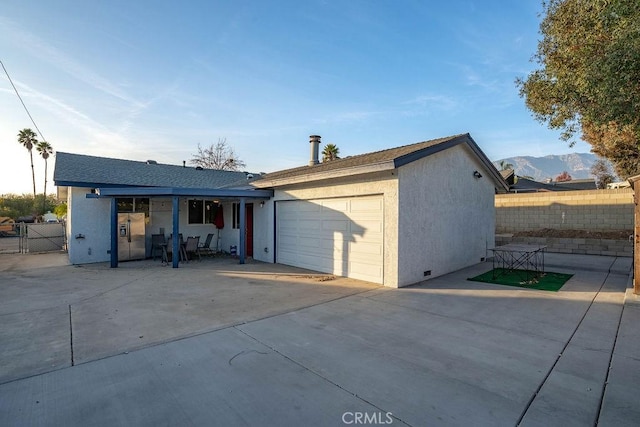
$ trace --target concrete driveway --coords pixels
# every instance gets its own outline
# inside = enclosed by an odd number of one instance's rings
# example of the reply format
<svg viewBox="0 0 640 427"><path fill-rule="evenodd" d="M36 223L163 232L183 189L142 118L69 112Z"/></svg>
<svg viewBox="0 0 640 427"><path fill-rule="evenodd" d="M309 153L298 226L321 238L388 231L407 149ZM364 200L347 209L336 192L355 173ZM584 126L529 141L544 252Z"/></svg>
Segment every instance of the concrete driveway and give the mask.
<svg viewBox="0 0 640 427"><path fill-rule="evenodd" d="M163 267L151 261L124 263L116 270L100 264L80 267L60 265L60 257L14 256L0 258L0 425L348 425L352 424L441 425L636 425L640 412L635 404L640 376L640 335L632 325L640 320L640 303L626 291L632 260L623 258L547 254L547 270L575 274L559 293L510 288L465 280L492 267L485 263L399 291L288 267L258 263L239 265L236 260L213 259L185 264L180 270Z"/></svg>

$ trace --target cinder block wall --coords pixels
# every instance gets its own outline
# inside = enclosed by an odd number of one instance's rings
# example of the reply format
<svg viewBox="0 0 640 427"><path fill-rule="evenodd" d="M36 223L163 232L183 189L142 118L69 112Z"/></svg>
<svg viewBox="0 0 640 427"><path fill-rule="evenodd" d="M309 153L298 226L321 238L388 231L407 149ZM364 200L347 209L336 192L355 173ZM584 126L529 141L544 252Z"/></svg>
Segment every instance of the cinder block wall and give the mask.
<svg viewBox="0 0 640 427"><path fill-rule="evenodd" d="M547 228L556 229L574 229L598 231L617 230L632 230L634 226L634 213L633 192L630 188L626 189L528 193L524 194L500 194L495 196L496 218L496 233L510 233Z"/></svg>

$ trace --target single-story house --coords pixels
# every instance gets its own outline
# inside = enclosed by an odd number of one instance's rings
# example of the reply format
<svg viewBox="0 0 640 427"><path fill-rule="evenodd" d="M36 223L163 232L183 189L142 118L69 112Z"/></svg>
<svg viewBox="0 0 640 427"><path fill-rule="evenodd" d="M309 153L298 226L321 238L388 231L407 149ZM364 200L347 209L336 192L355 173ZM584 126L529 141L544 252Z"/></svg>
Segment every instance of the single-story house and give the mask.
<svg viewBox="0 0 640 427"><path fill-rule="evenodd" d="M247 255L261 261L296 266L396 287L405 286L480 262L494 245L495 223L494 194L508 192L508 185L468 133L320 163L318 159L320 136L310 138L311 155L308 165L263 175L190 168L62 153L56 154L55 185L68 187L68 220L69 256L72 263L108 261L117 266L118 213L144 211L148 252L151 233L205 235L213 230L218 233L217 248L227 251L236 246L241 263ZM226 225L218 230L206 207L212 210L222 209ZM179 266L175 256L174 267Z"/></svg>

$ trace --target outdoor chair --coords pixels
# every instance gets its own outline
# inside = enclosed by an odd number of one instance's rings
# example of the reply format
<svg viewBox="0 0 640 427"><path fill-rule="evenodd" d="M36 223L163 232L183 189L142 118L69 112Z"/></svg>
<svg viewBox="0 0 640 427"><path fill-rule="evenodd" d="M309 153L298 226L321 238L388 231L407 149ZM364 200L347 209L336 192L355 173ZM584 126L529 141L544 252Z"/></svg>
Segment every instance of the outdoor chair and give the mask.
<svg viewBox="0 0 640 427"><path fill-rule="evenodd" d="M185 243L183 236L182 232L181 234L180 232L179 235L180 243L184 245ZM174 237L173 236L173 234L170 234L170 238Z"/></svg>
<svg viewBox="0 0 640 427"><path fill-rule="evenodd" d="M209 233L206 238L204 243L199 244L199 252L203 252L203 251L208 254L213 254L214 251L210 247L212 239L213 239L214 235L213 233Z"/></svg>
<svg viewBox="0 0 640 427"><path fill-rule="evenodd" d="M166 241L166 248L167 258L167 262L172 261L173 247L172 237L168 237L170 238Z"/></svg>
<svg viewBox="0 0 640 427"><path fill-rule="evenodd" d="M166 243L164 234L152 234L152 259L155 260L158 255L162 258L163 252L163 248L162 246Z"/></svg>
<svg viewBox="0 0 640 427"><path fill-rule="evenodd" d="M168 261L172 260L173 254L173 237L169 237L166 244L166 250L168 258L167 262ZM182 243L180 243L179 248L179 257L180 261L188 261L188 259L186 249L186 244Z"/></svg>
<svg viewBox="0 0 640 427"><path fill-rule="evenodd" d="M195 236L197 237L187 237L187 239L185 249L187 256L187 261L189 258L189 254L197 254L200 261L201 259L198 242L199 244L199 236Z"/></svg>

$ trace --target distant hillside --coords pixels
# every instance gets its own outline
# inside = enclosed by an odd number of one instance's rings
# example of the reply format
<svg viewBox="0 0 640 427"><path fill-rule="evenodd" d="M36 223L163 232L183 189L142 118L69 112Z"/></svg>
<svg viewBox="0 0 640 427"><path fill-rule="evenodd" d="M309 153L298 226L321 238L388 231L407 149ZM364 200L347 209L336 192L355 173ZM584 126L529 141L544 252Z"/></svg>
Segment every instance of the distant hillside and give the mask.
<svg viewBox="0 0 640 427"><path fill-rule="evenodd" d="M582 179L593 178L590 172L592 165L599 157L591 153L574 153L563 155L549 155L542 157L525 156L502 159L493 162L499 170L500 168L500 161L512 164L516 175L521 176L529 176L538 181L543 181L548 178L554 179L564 171L567 171L573 179ZM612 174L613 168L609 162Z"/></svg>

